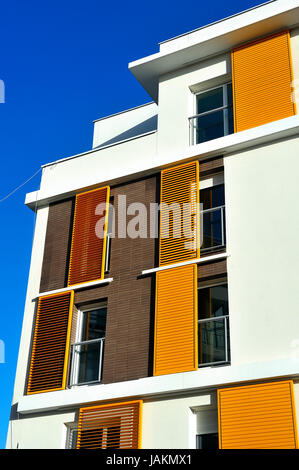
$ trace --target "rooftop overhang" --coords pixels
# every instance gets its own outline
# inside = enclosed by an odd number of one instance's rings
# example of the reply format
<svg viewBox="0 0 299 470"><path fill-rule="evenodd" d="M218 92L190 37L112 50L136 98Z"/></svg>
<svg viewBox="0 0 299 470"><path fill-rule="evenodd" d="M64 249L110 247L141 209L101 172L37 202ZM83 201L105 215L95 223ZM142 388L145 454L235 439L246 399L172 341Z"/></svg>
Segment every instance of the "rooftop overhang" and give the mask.
<svg viewBox="0 0 299 470"><path fill-rule="evenodd" d="M130 63L128 68L156 103L158 99L158 89L159 77L168 73L218 54L228 51L235 46L278 30L293 27L299 23L299 0L274 0L236 15L183 35L160 44L160 52Z"/></svg>

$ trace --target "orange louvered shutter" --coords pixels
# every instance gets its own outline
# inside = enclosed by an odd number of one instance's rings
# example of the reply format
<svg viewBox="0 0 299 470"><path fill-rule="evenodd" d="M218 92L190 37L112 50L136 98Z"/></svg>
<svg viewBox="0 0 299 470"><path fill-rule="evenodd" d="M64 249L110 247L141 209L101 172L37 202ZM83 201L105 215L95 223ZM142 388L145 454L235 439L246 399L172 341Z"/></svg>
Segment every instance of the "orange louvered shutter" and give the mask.
<svg viewBox="0 0 299 470"><path fill-rule="evenodd" d="M130 402L96 406L92 407L81 408L79 414L79 419L77 445L77 449L105 449L109 448L122 449L137 449L141 447L140 443L141 439L141 426L142 400Z"/></svg>
<svg viewBox="0 0 299 470"><path fill-rule="evenodd" d="M233 88L234 114L235 132L241 131L268 123L291 116L296 114L296 106L292 99L292 84L293 78L289 31L284 31L242 46L236 48L232 50L232 66Z"/></svg>
<svg viewBox="0 0 299 470"><path fill-rule="evenodd" d="M64 389L66 384L66 379L68 360L69 343L73 302L73 291L64 293L55 294L39 298L33 342L30 368L28 382L27 393L30 394Z"/></svg>
<svg viewBox="0 0 299 470"><path fill-rule="evenodd" d="M161 194L160 217L160 253L159 262L161 266L187 260L191 260L199 257L199 215L198 211L199 197L199 171L198 162L196 161L161 171Z"/></svg>
<svg viewBox="0 0 299 470"><path fill-rule="evenodd" d="M156 304L155 327L154 362L154 376L159 375L197 370L198 366L197 323L197 265L195 264L161 271L157 273L156 284Z"/></svg>
<svg viewBox="0 0 299 470"><path fill-rule="evenodd" d="M108 209L110 190L109 186L76 195L76 199L71 248L68 285L69 286L95 280L102 279L104 276L107 224L108 216ZM100 208L106 208L103 212ZM100 220L104 221L100 224Z"/></svg>
<svg viewBox="0 0 299 470"><path fill-rule="evenodd" d="M223 449L276 449L297 448L297 430L292 381L284 381L282 382L277 382L231 388L218 390L219 442L219 447Z"/></svg>

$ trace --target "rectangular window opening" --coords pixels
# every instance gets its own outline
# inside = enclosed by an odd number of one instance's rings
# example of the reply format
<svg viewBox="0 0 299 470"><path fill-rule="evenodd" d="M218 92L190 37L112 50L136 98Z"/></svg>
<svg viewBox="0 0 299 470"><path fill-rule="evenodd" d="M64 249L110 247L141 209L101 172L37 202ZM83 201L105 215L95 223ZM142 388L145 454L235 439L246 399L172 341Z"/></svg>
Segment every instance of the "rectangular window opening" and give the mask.
<svg viewBox="0 0 299 470"><path fill-rule="evenodd" d="M70 386L86 384L99 383L102 377L102 373L104 353L104 348L106 325L107 307L107 303L103 303L98 306L83 310L79 312L78 329L78 341L71 345L71 365Z"/></svg>
<svg viewBox="0 0 299 470"><path fill-rule="evenodd" d="M227 83L220 86L196 94L196 114L189 118L190 140L190 145L194 145L228 135L234 132L233 106L232 89L232 83Z"/></svg>
<svg viewBox="0 0 299 470"><path fill-rule="evenodd" d="M198 287L198 367L229 364L230 360L229 323L228 292L227 283L222 281L221 283L207 287Z"/></svg>

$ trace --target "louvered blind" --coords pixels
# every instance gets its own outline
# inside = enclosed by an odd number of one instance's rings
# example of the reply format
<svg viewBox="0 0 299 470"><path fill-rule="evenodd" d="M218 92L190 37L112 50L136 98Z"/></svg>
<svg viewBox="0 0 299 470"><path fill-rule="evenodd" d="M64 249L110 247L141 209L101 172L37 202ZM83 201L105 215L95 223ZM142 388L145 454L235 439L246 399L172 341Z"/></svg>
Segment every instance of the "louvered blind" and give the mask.
<svg viewBox="0 0 299 470"><path fill-rule="evenodd" d="M31 394L49 391L64 389L66 384L66 378L68 359L69 343L73 302L73 291L65 293L52 295L39 298L33 342L31 359L28 382L27 393Z"/></svg>
<svg viewBox="0 0 299 470"><path fill-rule="evenodd" d="M82 193L76 196L70 259L68 285L71 286L77 284L104 278L107 224L108 218L108 209L110 190L109 186ZM106 205L106 212L99 213L99 208ZM105 216L104 223L100 223L100 219Z"/></svg>
<svg viewBox="0 0 299 470"><path fill-rule="evenodd" d="M199 255L199 216L198 212L199 196L199 171L198 162L196 161L161 171L161 195L160 218L160 253L159 260L160 266L182 261L196 259Z"/></svg>
<svg viewBox="0 0 299 470"><path fill-rule="evenodd" d="M104 449L108 448L131 449L135 449L140 448L141 430L141 425L142 401L131 401L133 402L119 403L115 404L81 408L79 414L79 419L77 445L77 449Z"/></svg>
<svg viewBox="0 0 299 470"><path fill-rule="evenodd" d="M157 273L156 282L156 304L155 327L154 362L154 376L159 375L197 370L198 366L197 323L197 265L187 265L187 266L165 270Z"/></svg>
<svg viewBox="0 0 299 470"><path fill-rule="evenodd" d="M219 439L219 447L223 449L240 449L244 448L255 449L262 449L297 448L297 430L293 392L293 381L278 382L224 389L218 390Z"/></svg>
<svg viewBox="0 0 299 470"><path fill-rule="evenodd" d="M296 106L292 101L292 84L293 78L289 31L284 31L239 47L232 50L232 65L235 132L237 132L291 116L296 114Z"/></svg>

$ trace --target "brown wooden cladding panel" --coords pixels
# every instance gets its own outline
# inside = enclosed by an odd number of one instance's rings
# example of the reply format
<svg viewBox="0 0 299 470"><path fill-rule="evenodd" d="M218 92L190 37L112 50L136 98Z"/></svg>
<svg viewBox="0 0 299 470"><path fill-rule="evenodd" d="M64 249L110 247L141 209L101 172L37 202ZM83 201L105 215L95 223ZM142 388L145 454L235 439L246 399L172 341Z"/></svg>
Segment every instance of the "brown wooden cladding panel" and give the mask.
<svg viewBox="0 0 299 470"><path fill-rule="evenodd" d="M154 287L152 277L139 277L142 269L151 269L155 264L155 253L156 239L150 238L113 238L111 244L111 257L109 277L113 277L113 282L107 286L89 288L75 292L75 304L79 305L107 298L108 306L103 373L103 383L111 383L141 378L149 375L150 345L151 318L154 314ZM127 206L132 203L141 202L147 206L149 215L149 202L156 202L157 178L154 176L149 178L128 183L111 189L111 195L114 200L117 221L117 195L127 195ZM128 216L129 221L134 216Z"/></svg>
<svg viewBox="0 0 299 470"><path fill-rule="evenodd" d="M204 161L200 161L199 164L199 171L200 177L206 176L220 172L223 170L224 163L223 162L223 157L218 157Z"/></svg>
<svg viewBox="0 0 299 470"><path fill-rule="evenodd" d="M219 260L221 261L216 261L212 263L203 264L199 264L198 267L197 274L197 278L200 280L207 278L211 278L226 274L227 272L227 265L226 260Z"/></svg>
<svg viewBox="0 0 299 470"><path fill-rule="evenodd" d="M47 226L41 278L40 288L40 292L45 292L65 287L67 282L67 269L72 219L72 214L74 199L67 199L69 200L60 201L56 203L50 204Z"/></svg>

